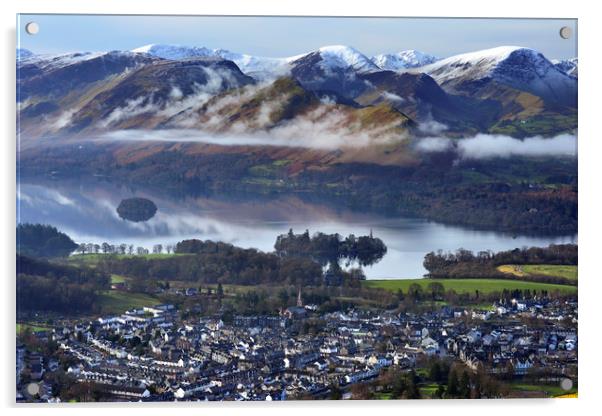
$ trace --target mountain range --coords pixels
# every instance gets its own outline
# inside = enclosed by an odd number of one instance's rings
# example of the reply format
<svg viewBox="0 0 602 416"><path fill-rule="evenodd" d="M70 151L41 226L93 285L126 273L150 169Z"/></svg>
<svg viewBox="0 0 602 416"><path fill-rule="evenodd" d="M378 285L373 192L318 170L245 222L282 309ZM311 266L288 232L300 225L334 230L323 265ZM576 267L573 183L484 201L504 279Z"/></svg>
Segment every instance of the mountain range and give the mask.
<svg viewBox="0 0 602 416"><path fill-rule="evenodd" d="M508 46L458 55L443 59L417 51L406 51L369 57L352 47L338 45L322 47L305 54L281 58L259 57L220 49L152 44L128 51L82 52L53 55L38 55L24 49L17 49L17 92L19 127L22 139L86 137L123 129L187 129L224 134L284 132L294 141L294 132L299 125L316 127L316 131L345 135L350 132L370 137L444 134L459 137L473 135L478 132L501 133L519 137L538 135L549 136L576 129L577 99L577 59L558 62L549 60L537 51L527 48Z"/></svg>

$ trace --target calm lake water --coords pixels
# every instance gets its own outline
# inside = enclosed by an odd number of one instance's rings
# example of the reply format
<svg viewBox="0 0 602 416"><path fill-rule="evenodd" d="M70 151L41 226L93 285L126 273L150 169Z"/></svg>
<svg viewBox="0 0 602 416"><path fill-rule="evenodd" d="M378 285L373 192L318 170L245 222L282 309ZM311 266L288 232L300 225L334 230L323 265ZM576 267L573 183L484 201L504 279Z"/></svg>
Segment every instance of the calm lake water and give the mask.
<svg viewBox="0 0 602 416"><path fill-rule="evenodd" d="M22 183L17 194L17 207L18 221L50 224L67 233L77 242L119 244L123 243L150 248L155 244L173 244L184 239L195 238L226 242L243 247L252 247L265 251L272 251L276 237L292 228L297 234L303 231L361 235L368 235L371 229L375 237L381 238L388 247L388 252L380 262L364 269L368 278L375 279L421 277L425 272L422 263L425 254L430 251L464 248L475 251L486 250L500 251L525 246L543 246L553 243L576 242L578 236L523 236L444 225L419 219L353 212L345 208L307 202L295 196L286 196L271 200L246 199L188 198L177 200L157 194L98 182L75 184L47 182L43 184ZM134 223L120 219L115 210L121 200L133 196L146 197L154 201L158 208L156 216L144 223Z"/></svg>

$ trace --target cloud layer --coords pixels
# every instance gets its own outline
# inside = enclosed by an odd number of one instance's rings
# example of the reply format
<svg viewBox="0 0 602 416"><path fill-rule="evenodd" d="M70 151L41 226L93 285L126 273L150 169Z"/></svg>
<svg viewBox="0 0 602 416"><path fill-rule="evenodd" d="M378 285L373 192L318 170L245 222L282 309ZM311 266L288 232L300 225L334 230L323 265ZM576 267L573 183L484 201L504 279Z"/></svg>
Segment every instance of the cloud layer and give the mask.
<svg viewBox="0 0 602 416"><path fill-rule="evenodd" d="M528 156L532 157L541 156L554 156L577 157L577 139L575 135L563 134L550 138L543 138L539 136L522 139L518 139L507 136L499 135L479 134L471 138L461 139L451 139L443 137L429 137L418 140L415 147L420 152L436 152L453 151L457 152L459 157L466 159L483 159L499 157Z"/></svg>

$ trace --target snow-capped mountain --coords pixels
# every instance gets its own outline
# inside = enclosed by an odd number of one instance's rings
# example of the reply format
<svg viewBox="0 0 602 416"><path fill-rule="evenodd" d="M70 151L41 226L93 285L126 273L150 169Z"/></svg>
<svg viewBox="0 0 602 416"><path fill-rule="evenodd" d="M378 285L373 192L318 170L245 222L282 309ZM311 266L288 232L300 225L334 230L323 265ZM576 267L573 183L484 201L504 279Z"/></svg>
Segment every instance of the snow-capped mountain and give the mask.
<svg viewBox="0 0 602 416"><path fill-rule="evenodd" d="M349 46L339 45L332 45L319 48L318 50L312 53L318 54L322 60L319 64L322 69L328 71L339 69L346 69L350 68L360 73L366 73L380 70L380 68L366 56L354 48Z"/></svg>
<svg viewBox="0 0 602 416"><path fill-rule="evenodd" d="M460 91L482 86L486 81L494 81L518 90L529 92L544 99L566 105L575 105L576 101L577 83L576 79L563 72L540 53L532 49L515 46L503 46L495 48L453 56L419 68L414 71L428 73L441 85L449 89Z"/></svg>
<svg viewBox="0 0 602 416"><path fill-rule="evenodd" d="M386 54L380 54L372 57L372 61L379 67L384 70L399 71L423 66L434 63L441 58L415 50L406 50L401 52Z"/></svg>
<svg viewBox="0 0 602 416"><path fill-rule="evenodd" d="M216 56L235 62L238 67L245 73L250 75L258 79L267 79L287 74L290 68L288 64L292 61L302 56L303 55L282 58L262 57L239 53L223 49L214 49L213 52Z"/></svg>
<svg viewBox="0 0 602 416"><path fill-rule="evenodd" d="M336 45L332 46L326 46L304 55L290 62L290 71L293 77L299 81L304 87L314 91L330 91L346 98L353 99L370 87L369 83L362 79L362 75L382 71L370 59L360 52L349 46Z"/></svg>
<svg viewBox="0 0 602 416"><path fill-rule="evenodd" d="M224 49L211 49L204 47L195 47L175 45L151 44L131 50L135 53L142 53L165 59L178 60L199 57L215 56L234 61L244 73L252 73L281 75L287 72L292 62L313 54L320 57L319 62L320 68L325 71L351 68L355 71L362 72L378 71L379 67L363 54L352 47L340 45L324 46L315 51L288 57L263 57L229 51Z"/></svg>
<svg viewBox="0 0 602 416"><path fill-rule="evenodd" d="M153 44L127 51L34 54L25 50L17 50L17 82L22 128L33 137L60 131L72 134L96 128L105 129L138 127L155 128L174 120L176 110L183 120L206 104L230 94L250 95L255 109L282 108L278 120L292 117L291 109L300 110L334 103L345 108L370 108L384 104L409 117L416 123L436 121L461 134L488 131L503 120L505 129L515 129L518 135L525 134L519 124L505 121L519 117L552 120L540 134L547 135L576 127L577 60L553 63L534 50L517 47L503 47L459 55L420 66L438 58L416 51L374 56L375 62L353 47L340 45L327 46L296 56L267 58L220 49ZM255 94L253 90L274 84L274 88ZM283 87L289 98L278 101ZM575 76L565 74L573 69L567 65L574 63Z"/></svg>
<svg viewBox="0 0 602 416"><path fill-rule="evenodd" d="M102 58L106 60L125 59L129 59L135 62L145 62L149 60L131 52L125 51L112 51L108 52L102 51L100 52L75 52L56 54L32 54L24 57L19 60L19 66L33 65L42 70L49 70L58 69L89 61L93 61Z"/></svg>
<svg viewBox="0 0 602 416"><path fill-rule="evenodd" d="M233 52L222 48L211 49L204 47L185 46L160 44L150 44L131 50L135 53L141 53L165 59L174 60L190 59L200 57L218 57L232 61L245 73L259 79L265 79L285 74L288 70L288 63L302 55L282 58L260 57L247 54Z"/></svg>
<svg viewBox="0 0 602 416"><path fill-rule="evenodd" d="M551 62L559 69L563 72L574 77L578 77L578 58L572 58L564 60L552 60Z"/></svg>
<svg viewBox="0 0 602 416"><path fill-rule="evenodd" d="M178 60L199 57L215 56L214 51L204 47L185 46L161 44L149 44L132 50L131 52L138 53L144 53L164 59L174 60Z"/></svg>
<svg viewBox="0 0 602 416"><path fill-rule="evenodd" d="M111 52L81 53L72 53L53 55L34 55L17 62L18 99L22 100L36 96L40 102L47 98L54 100L71 95L75 96L84 92L85 88L91 87L94 82L121 75L147 64L158 61L158 59L147 55L134 54L130 52L113 51Z"/></svg>
<svg viewBox="0 0 602 416"><path fill-rule="evenodd" d="M35 55L31 51L30 50L22 48L17 48L16 51L16 57L18 61L21 60L29 58Z"/></svg>

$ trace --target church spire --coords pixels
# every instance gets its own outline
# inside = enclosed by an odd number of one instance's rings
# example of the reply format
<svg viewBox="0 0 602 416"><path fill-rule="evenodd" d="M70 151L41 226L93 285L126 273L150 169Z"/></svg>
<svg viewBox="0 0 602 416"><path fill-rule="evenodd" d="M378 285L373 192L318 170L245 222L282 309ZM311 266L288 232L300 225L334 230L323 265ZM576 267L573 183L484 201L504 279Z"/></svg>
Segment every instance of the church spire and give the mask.
<svg viewBox="0 0 602 416"><path fill-rule="evenodd" d="M303 303L301 293L301 288L299 288L298 292L297 303L297 307L303 307Z"/></svg>

